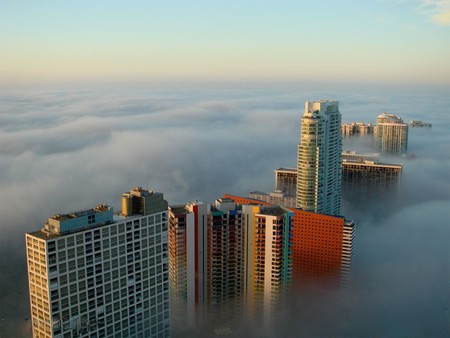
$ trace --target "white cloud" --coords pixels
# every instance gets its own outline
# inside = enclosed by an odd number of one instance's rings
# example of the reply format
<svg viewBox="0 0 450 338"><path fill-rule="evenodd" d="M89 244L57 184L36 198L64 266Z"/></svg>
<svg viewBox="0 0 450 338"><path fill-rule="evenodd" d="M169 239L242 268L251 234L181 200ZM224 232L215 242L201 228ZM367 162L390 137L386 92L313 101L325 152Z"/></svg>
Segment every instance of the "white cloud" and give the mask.
<svg viewBox="0 0 450 338"><path fill-rule="evenodd" d="M450 25L450 0L422 0L422 5L417 9L422 13L430 17L432 21L440 25Z"/></svg>
<svg viewBox="0 0 450 338"><path fill-rule="evenodd" d="M304 100L323 98L339 99L343 121L373 122L378 113L385 111L394 112L406 120L420 119L434 124L432 129L410 130L409 150L418 156L405 164L403 209L391 217L383 210L383 218L372 223L367 206L344 214L359 221L355 259L355 288L353 307L343 306L329 292L322 298L306 295L300 302L296 297L294 309L285 309L286 318L295 313L295 323L282 328L286 336L368 336L401 336L414 330L425 336L443 336L447 329L443 298L448 282L447 271L442 272L447 263L447 206L450 199L450 166L448 108L450 101L446 91L407 91L400 88L323 88L316 90L309 86L302 88L265 90L181 90L159 91L146 88L127 91L64 91L0 93L0 226L0 284L3 290L13 289L19 292L0 294L0 304L11 304L3 314L5 321L0 322L0 336L30 335L29 331L23 333L23 314L28 313L25 251L23 233L39 229L47 217L55 213L76 211L104 202L120 208L120 193L138 184L163 192L169 203L176 204L199 199L211 202L225 192L245 196L249 190L273 190L273 169L279 166L295 166L300 118ZM253 329L247 336L254 337L264 335ZM323 313L331 319L324 324Z"/></svg>

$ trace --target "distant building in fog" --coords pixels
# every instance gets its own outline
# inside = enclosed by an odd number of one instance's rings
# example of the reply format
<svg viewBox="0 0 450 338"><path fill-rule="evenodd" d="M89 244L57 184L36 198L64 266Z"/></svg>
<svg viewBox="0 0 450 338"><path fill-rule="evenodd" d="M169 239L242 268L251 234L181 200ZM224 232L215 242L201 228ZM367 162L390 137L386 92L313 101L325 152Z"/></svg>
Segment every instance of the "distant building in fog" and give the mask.
<svg viewBox="0 0 450 338"><path fill-rule="evenodd" d="M342 124L341 127L341 133L343 137L347 137L357 135L364 135L373 134L374 132L375 127L374 125L370 123L366 124L361 122L352 122L350 123Z"/></svg>
<svg viewBox="0 0 450 338"><path fill-rule="evenodd" d="M67 214L58 214L49 218L41 230L26 234L26 244L33 337L101 337L124 336L166 337L170 336L169 317L169 300L167 226L167 204L161 193L135 188L123 195L123 203L127 206L122 214L113 214L112 206L100 205L94 208Z"/></svg>
<svg viewBox="0 0 450 338"><path fill-rule="evenodd" d="M409 126L414 128L415 127L424 127L431 128L432 126L432 124L423 122L422 121L414 120L412 121L410 121Z"/></svg>
<svg viewBox="0 0 450 338"><path fill-rule="evenodd" d="M297 173L295 169L293 172L291 168L279 168L274 170L275 178L275 189L283 192L287 196L296 196L297 177Z"/></svg>
<svg viewBox="0 0 450 338"><path fill-rule="evenodd" d="M296 200L295 195L291 196L286 195L283 191L279 190L273 190L275 191L269 193L261 192L257 191L249 193L249 197L258 200L270 203L276 205L281 205L287 207L295 207L296 203ZM295 177L297 175L296 170L294 170Z"/></svg>
<svg viewBox="0 0 450 338"><path fill-rule="evenodd" d="M249 197L255 199L267 202L276 205L282 205L286 207L296 207L296 197L297 175L297 170L290 168L279 168L274 170L275 178L275 189L269 193L257 191L251 192L249 193Z"/></svg>
<svg viewBox="0 0 450 338"><path fill-rule="evenodd" d="M355 151L344 151L342 154L342 160L345 161L371 161L378 162L380 155L379 153L359 153Z"/></svg>
<svg viewBox="0 0 450 338"><path fill-rule="evenodd" d="M407 150L408 136L408 125L404 123L402 119L392 114L382 113L377 118L377 124L375 134L375 143L377 148L383 152L394 154L405 154Z"/></svg>
<svg viewBox="0 0 450 338"><path fill-rule="evenodd" d="M339 105L337 101L319 100L321 101L306 101L304 114L301 119L300 134L300 141L298 145L297 170L297 182L296 207L308 211L312 211L332 215L339 215L341 202L341 157L342 149L341 126L341 115L339 111Z"/></svg>
<svg viewBox="0 0 450 338"><path fill-rule="evenodd" d="M386 203L395 201L398 193L403 167L402 165L398 164L379 163L377 158L375 161L373 154L361 154L351 153L348 157L343 154L342 171L342 184L343 198L355 205L359 205L363 204L369 206L371 202L377 202L382 201Z"/></svg>
<svg viewBox="0 0 450 338"><path fill-rule="evenodd" d="M359 153L352 151L346 151L342 153L342 198L350 202L354 205L368 204L372 201L376 201L381 199L385 201L395 202L399 190L403 168L402 164L397 164L379 163L379 153ZM274 204L279 204L288 207L294 207L295 205L293 201L294 197L285 195L281 192L276 190L270 193L258 192L250 192L249 197L255 199ZM283 168L283 173L291 180L295 180L296 172L296 168ZM278 184L280 190L283 190L283 185L279 179Z"/></svg>

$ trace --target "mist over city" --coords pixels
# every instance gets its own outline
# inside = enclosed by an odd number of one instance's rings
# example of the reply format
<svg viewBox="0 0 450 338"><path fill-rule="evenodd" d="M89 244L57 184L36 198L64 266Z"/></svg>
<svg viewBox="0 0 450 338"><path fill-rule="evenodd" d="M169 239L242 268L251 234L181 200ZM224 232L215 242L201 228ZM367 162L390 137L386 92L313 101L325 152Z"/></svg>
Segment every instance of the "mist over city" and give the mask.
<svg viewBox="0 0 450 338"><path fill-rule="evenodd" d="M119 210L120 194L134 186L145 186L162 192L170 205L197 200L209 202L228 193L245 196L253 190L269 191L273 190L273 170L279 167L295 167L300 117L305 99L338 98L343 122L358 121L373 122L378 114L385 111L395 113L406 121L419 118L434 125L431 129L410 129L407 157L385 158L386 162L404 164L404 171L398 205L394 208L383 203L351 205L344 200L341 214L357 223L351 289L345 293L319 285L311 285L308 293L296 293L280 318L279 332L286 336L327 336L332 335L357 336L443 336L448 332L449 220L450 181L449 122L445 114L450 103L447 96L435 92L422 96L399 94L372 88L358 91L359 102L352 101L354 91L315 92L299 87L280 90L247 89L229 90L222 89L158 90L142 88L106 92L97 90L10 91L2 94L1 143L1 237L1 304L1 330L8 336L26 336L30 334L24 234L41 228L47 217L59 213L85 209L105 202ZM344 139L343 150L375 152L369 137ZM242 323L242 331L231 333L236 336L272 336L275 332L260 332L257 324Z"/></svg>

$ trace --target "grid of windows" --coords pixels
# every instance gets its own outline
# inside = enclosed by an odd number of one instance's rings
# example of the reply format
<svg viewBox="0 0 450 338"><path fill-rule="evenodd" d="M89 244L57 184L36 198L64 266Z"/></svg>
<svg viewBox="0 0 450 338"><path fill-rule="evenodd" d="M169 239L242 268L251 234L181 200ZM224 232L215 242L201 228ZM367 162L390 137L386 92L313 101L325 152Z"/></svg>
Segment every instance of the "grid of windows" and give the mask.
<svg viewBox="0 0 450 338"><path fill-rule="evenodd" d="M365 162L355 162L347 161L342 163L342 192L345 199L356 205L360 205L362 201L375 200L383 199L383 205L389 204L396 200L397 194L401 179L402 169L402 165L384 164Z"/></svg>
<svg viewBox="0 0 450 338"><path fill-rule="evenodd" d="M26 237L28 270L30 294L31 313L33 318L33 331L36 337L47 337L51 335L51 324L49 298L49 282L48 278L51 278L52 273L47 268L46 250L47 250L45 241L28 235Z"/></svg>
<svg viewBox="0 0 450 338"><path fill-rule="evenodd" d="M167 210L148 216L133 216L112 224L47 240L36 239L32 234L27 235L27 245L31 299L33 312L33 329L35 336L78 337L143 336L141 337L156 336L165 337L169 335L168 247L167 240Z"/></svg>

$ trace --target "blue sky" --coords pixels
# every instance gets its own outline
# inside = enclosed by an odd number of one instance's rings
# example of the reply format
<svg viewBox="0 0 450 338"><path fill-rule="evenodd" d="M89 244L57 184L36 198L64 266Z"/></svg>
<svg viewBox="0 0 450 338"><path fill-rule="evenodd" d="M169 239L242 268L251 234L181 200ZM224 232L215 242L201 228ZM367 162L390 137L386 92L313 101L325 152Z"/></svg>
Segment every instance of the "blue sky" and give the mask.
<svg viewBox="0 0 450 338"><path fill-rule="evenodd" d="M0 84L10 84L111 81L116 82L140 81L326 81L450 84L450 0L400 0L342 1L334 0L312 1L233 1L217 0L181 1L40 1L0 0Z"/></svg>

